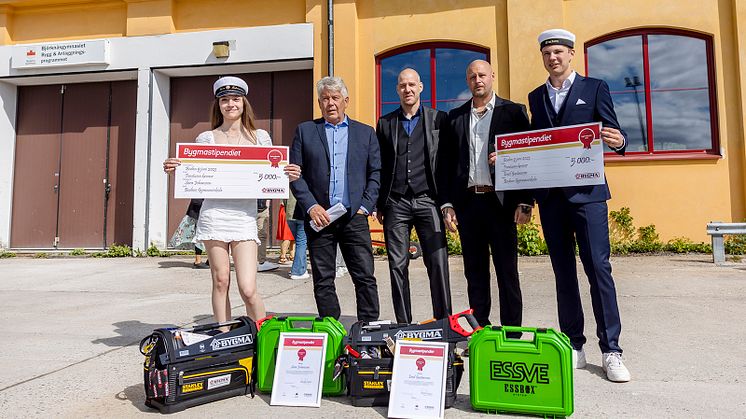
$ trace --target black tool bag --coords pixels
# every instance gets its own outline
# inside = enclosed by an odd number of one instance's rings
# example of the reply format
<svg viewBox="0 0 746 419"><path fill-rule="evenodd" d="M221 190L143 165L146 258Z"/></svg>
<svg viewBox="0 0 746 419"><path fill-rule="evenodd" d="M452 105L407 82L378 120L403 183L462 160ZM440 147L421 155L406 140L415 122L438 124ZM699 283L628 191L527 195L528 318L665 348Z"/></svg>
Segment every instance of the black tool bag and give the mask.
<svg viewBox="0 0 746 419"><path fill-rule="evenodd" d="M346 353L337 362L343 366L347 381L348 394L354 406L388 406L393 368L393 355L386 345L386 337L394 341L401 339L408 339L445 342L449 342L445 405L448 409L455 403L457 392L464 370L463 360L455 352L457 342L466 341L473 331L466 331L458 323L459 317L465 317L475 331L479 327L470 309L447 318L422 324L371 324L367 322L358 322L353 324L346 338Z"/></svg>
<svg viewBox="0 0 746 419"><path fill-rule="evenodd" d="M169 328L157 329L141 341L140 350L145 357L144 374L145 404L166 413L176 412L196 405L235 396L249 394L254 395L254 367L255 345L257 329L254 321L247 317L240 317L233 321L181 329Z"/></svg>

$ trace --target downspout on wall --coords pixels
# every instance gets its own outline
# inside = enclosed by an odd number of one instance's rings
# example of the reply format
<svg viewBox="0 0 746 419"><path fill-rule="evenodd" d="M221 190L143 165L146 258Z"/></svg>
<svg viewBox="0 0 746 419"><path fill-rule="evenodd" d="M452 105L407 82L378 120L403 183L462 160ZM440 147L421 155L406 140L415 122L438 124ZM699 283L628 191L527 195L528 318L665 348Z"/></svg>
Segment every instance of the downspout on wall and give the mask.
<svg viewBox="0 0 746 419"><path fill-rule="evenodd" d="M334 76L334 33L333 10L333 0L328 0L327 8L328 8L328 68L328 76Z"/></svg>

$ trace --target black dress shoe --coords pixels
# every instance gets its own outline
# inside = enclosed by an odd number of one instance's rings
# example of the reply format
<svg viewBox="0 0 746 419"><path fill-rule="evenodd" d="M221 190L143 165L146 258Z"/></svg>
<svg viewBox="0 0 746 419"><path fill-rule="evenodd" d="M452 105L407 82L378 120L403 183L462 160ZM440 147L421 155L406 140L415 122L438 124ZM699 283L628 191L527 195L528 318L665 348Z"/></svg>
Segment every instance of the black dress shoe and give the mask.
<svg viewBox="0 0 746 419"><path fill-rule="evenodd" d="M202 263L198 264L193 264L193 269L210 269L210 267L208 263Z"/></svg>

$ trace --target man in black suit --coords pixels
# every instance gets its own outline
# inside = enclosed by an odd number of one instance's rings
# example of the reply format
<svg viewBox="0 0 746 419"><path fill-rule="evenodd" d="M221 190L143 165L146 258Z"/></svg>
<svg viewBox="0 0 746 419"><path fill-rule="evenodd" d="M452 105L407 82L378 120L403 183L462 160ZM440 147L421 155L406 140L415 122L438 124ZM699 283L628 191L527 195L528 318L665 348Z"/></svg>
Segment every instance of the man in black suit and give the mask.
<svg viewBox="0 0 746 419"><path fill-rule="evenodd" d="M419 74L409 67L399 73L397 85L397 92L400 98L400 107L379 119L376 128L382 159L381 187L375 215L384 228L392 290L392 297L397 323L412 323L408 265L409 261L410 234L413 226L416 230L430 283L431 298L434 318L441 319L451 315L451 303L446 236L438 206L438 187L435 181L440 128L447 116L444 112L420 105L420 97L423 87Z"/></svg>
<svg viewBox="0 0 746 419"><path fill-rule="evenodd" d="M592 304L602 356L602 366L610 381L625 382L630 380L630 374L621 359L622 350L618 343L621 325L614 281L611 274L607 200L611 198L608 186L606 183L600 185L543 189L536 189L534 195L540 207L540 217L556 280L558 312L561 330L569 337L574 350L573 359L575 368L584 368L586 363L583 345L586 341L584 334L584 318L579 291L575 253L576 243L585 272L589 279ZM555 29L544 32L538 37L544 65L549 74L548 80L529 94L529 103L532 115L532 129L540 129L602 121L601 139L616 153L623 155L626 147L625 133L620 130L608 86L605 81L579 76L570 66L574 53L575 35L565 30Z"/></svg>
<svg viewBox="0 0 746 419"><path fill-rule="evenodd" d="M323 118L302 123L297 127L290 152L290 161L302 167L302 176L290 185L297 200L295 219L304 219L312 268L315 298L319 315L339 318L341 313L335 286L335 269L336 249L339 245L355 287L358 320L373 321L379 318L379 303L367 215L375 208L380 182L380 155L378 142L373 128L348 118L345 113L349 100L347 88L340 77L324 77L317 84L318 101ZM340 203L346 210L346 214L332 222L327 209Z"/></svg>
<svg viewBox="0 0 746 419"><path fill-rule="evenodd" d="M489 63L476 59L468 66L466 77L473 98L449 113L446 139L440 146L438 171L439 185L444 185L442 192L444 203L442 209L446 226L460 235L469 302L480 325L490 324L491 298L490 252L497 277L501 324L519 326L522 320L522 300L517 267L517 238L516 223L527 223L531 218L531 196L524 191L494 191L495 135L529 130L529 125L524 106L499 97L493 91L494 73Z"/></svg>

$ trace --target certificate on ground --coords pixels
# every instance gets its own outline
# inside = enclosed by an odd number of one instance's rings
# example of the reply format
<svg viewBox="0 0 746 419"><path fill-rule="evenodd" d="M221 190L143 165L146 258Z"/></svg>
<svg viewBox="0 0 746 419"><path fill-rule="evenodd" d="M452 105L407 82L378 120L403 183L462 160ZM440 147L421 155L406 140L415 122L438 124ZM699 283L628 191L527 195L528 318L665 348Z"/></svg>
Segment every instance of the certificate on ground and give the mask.
<svg viewBox="0 0 746 419"><path fill-rule="evenodd" d="M174 198L261 199L287 199L289 191L289 180L282 170L288 163L288 146L249 146L178 143L176 156L181 160L181 165L176 168Z"/></svg>
<svg viewBox="0 0 746 419"><path fill-rule="evenodd" d="M323 333L283 333L280 336L274 374L270 405L303 406L320 407L322 392L324 367L327 341L327 335Z"/></svg>
<svg viewBox="0 0 746 419"><path fill-rule="evenodd" d="M403 341L397 340L396 344L392 377L391 391L388 409L388 416L396 418L442 418L444 414L448 351L448 342L425 342Z"/></svg>
<svg viewBox="0 0 746 419"><path fill-rule="evenodd" d="M604 183L603 145L600 137L601 123L592 123L496 136L495 190L506 190L595 185Z"/></svg>

